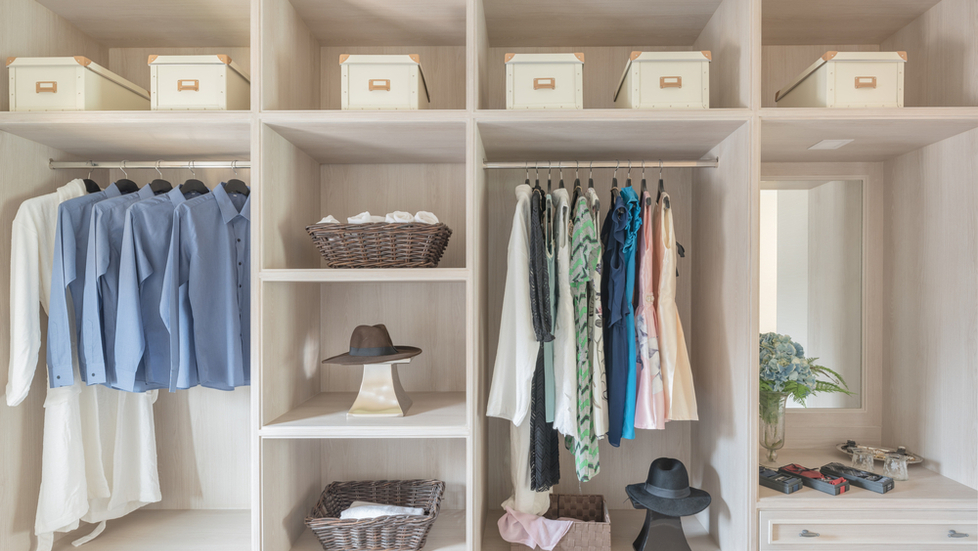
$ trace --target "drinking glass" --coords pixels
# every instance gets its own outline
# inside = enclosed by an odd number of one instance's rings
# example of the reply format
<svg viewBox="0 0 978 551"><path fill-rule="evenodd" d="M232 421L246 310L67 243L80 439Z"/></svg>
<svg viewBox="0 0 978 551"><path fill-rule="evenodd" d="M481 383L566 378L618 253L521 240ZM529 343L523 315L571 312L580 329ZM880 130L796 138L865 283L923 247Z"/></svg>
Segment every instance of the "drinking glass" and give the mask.
<svg viewBox="0 0 978 551"><path fill-rule="evenodd" d="M885 455L884 464L884 468L883 475L891 478L896 481L905 481L909 479L907 464L907 456L899 453L890 453Z"/></svg>
<svg viewBox="0 0 978 551"><path fill-rule="evenodd" d="M872 472L874 471L874 453L869 448L862 446L858 446L853 449L851 464L852 467L863 471Z"/></svg>

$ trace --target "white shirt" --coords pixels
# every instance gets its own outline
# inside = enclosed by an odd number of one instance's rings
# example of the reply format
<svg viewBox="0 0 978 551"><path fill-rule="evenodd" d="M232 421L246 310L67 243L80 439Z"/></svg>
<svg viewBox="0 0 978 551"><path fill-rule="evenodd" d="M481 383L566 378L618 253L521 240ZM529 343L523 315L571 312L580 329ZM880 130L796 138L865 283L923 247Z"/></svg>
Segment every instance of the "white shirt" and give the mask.
<svg viewBox="0 0 978 551"><path fill-rule="evenodd" d="M555 408L554 428L563 435L577 438L578 398L578 386L576 344L576 329L574 321L573 302L570 284L570 253L571 246L569 234L570 201L568 191L563 188L553 189L556 248L556 281L558 298L554 323L554 362Z"/></svg>
<svg viewBox="0 0 978 551"><path fill-rule="evenodd" d="M98 523L120 517L146 504L160 500L153 408L157 392L138 394L121 392L98 385L86 386L76 374L73 386L48 389L44 405L45 410L40 489L35 524L38 551L50 550L54 533L76 530L80 521ZM51 194L24 201L13 222L11 268L11 350L6 400L11 407L26 399L37 367L41 336L39 305L48 311L58 207L64 201L85 195L86 189L82 180L76 179ZM100 523L90 537L98 535L105 526Z"/></svg>

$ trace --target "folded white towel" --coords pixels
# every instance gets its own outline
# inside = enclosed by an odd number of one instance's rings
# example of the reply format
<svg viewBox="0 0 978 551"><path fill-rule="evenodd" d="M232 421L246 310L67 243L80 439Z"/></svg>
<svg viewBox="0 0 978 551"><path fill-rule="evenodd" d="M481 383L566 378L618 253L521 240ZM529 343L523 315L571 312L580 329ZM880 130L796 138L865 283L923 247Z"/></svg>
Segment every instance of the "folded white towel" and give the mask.
<svg viewBox="0 0 978 551"><path fill-rule="evenodd" d="M319 224L334 223L339 223L339 222L336 218L331 215L328 215L318 222Z"/></svg>
<svg viewBox="0 0 978 551"><path fill-rule="evenodd" d="M354 501L349 508L340 513L340 519L355 519L374 518L384 516L407 515L423 515L425 511L421 508L416 508L387 505L372 503L368 502Z"/></svg>
<svg viewBox="0 0 978 551"><path fill-rule="evenodd" d="M385 218L380 216L372 216L369 212L365 211L353 217L349 217L347 220L349 224L383 223L385 220Z"/></svg>
<svg viewBox="0 0 978 551"><path fill-rule="evenodd" d="M427 224L438 224L439 220L436 215L430 212L426 211L420 211L415 214L414 219L415 222Z"/></svg>
<svg viewBox="0 0 978 551"><path fill-rule="evenodd" d="M414 221L414 216L407 212L401 211L396 211L387 214L385 219L387 223L409 223Z"/></svg>

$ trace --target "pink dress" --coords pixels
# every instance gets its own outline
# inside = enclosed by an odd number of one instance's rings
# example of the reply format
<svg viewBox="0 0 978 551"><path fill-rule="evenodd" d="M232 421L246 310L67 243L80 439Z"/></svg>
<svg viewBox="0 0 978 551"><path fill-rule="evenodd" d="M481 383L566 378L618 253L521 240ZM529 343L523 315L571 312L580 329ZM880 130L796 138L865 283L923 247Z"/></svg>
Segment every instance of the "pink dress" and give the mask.
<svg viewBox="0 0 978 551"><path fill-rule="evenodd" d="M648 192L644 192L642 199L642 213L643 221L639 237L638 253L639 257L639 271L637 281L638 291L635 295L636 331L638 350L636 375L637 379L637 388L635 422L635 428L660 430L665 428L665 408L657 331L657 317L655 305L654 268L654 236L652 214L655 207Z"/></svg>

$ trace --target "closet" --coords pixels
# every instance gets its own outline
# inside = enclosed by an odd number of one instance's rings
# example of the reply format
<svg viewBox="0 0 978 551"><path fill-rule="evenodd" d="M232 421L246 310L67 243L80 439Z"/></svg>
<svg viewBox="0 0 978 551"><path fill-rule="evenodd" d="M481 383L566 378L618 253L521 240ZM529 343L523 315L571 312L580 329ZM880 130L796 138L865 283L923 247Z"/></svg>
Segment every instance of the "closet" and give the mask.
<svg viewBox="0 0 978 551"><path fill-rule="evenodd" d="M485 415L497 341L515 189L527 177L524 168L491 168L493 163L561 164L565 186L592 176L606 214L614 168L589 168L588 161L620 161L617 180L647 178L651 189L660 177L656 161L716 161L716 168L665 168L661 174L674 203L678 240L687 251L679 263L678 300L697 392L700 421L669 423L664 431L644 431L617 449L601 443L601 472L589 483L577 484L570 454L563 453L561 493L601 493L612 511L613 550L628 551L644 517L626 501L624 485L644 481L650 462L661 455L683 460L693 485L712 494L712 506L683 523L694 551L772 550L795 547L795 527L823 531L843 515L879 527L880 510L905 519L974 519L978 506L978 363L978 72L978 0L812 2L800 0L616 0L607 2L487 0L203 0L180 6L148 0L0 0L0 56L85 56L148 89L150 54L225 54L251 72L251 110L215 112L8 112L8 75L0 77L0 356L7 356L10 225L20 203L88 174L88 170L50 170L47 161L248 161L251 168L237 172L252 188L252 387L228 393L203 389L161 394L155 409L163 501L112 522L100 537L80 548L89 551L174 549L280 551L322 549L303 521L327 484L334 481L433 477L447 482L444 500L425 549L431 551L508 550L495 525L510 489L507 423ZM864 261L862 402L858 409L789 411L785 460L814 465L845 458L832 448L850 438L866 444L905 445L928 460L896 494L843 496L779 495L758 486L758 372L760 204L762 181L803 179L863 181ZM325 217L395 211L432 211L454 232L437 269L327 270L305 228ZM791 109L774 107L774 94L827 51L907 51L904 109ZM40 370L27 400L15 409L0 404L0 551L31 550L39 480L45 380ZM710 110L614 110L614 91L631 51L710 50ZM424 352L399 370L413 409L401 419L347 419L346 412L360 382L360 368L321 364L322 359L347 350L354 325L385 323L395 343L419 346ZM432 104L422 111L341 111L339 57L343 54L419 54ZM505 53L584 52L584 110L505 110ZM232 169L194 169L210 187L233 177ZM117 169L95 169L91 176L104 187L123 174ZM826 138L854 140L838 150L808 150ZM127 170L139 185L158 176L153 169ZM163 169L174 184L191 176L189 170ZM540 180L557 183L561 169L540 170ZM71 547L66 536L54 548Z"/></svg>

